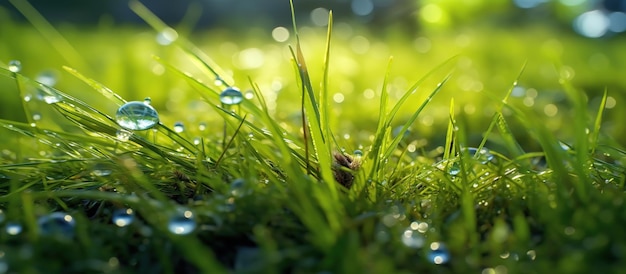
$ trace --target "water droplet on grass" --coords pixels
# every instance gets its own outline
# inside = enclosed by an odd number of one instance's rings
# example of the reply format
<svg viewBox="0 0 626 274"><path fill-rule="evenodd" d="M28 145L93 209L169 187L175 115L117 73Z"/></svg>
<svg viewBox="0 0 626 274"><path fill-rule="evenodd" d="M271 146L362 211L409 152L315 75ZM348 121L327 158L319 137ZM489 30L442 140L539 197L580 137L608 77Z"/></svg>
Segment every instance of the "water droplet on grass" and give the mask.
<svg viewBox="0 0 626 274"><path fill-rule="evenodd" d="M173 29L168 27L164 29L157 34L156 39L157 43L161 45L169 45L177 40L178 36L178 33Z"/></svg>
<svg viewBox="0 0 626 274"><path fill-rule="evenodd" d="M48 215L44 215L38 219L38 224L41 234L46 235L58 234L63 236L70 237L74 235L75 220L72 216L66 213L62 212L55 212Z"/></svg>
<svg viewBox="0 0 626 274"><path fill-rule="evenodd" d="M34 121L38 121L41 120L42 117L40 113L33 113L32 118Z"/></svg>
<svg viewBox="0 0 626 274"><path fill-rule="evenodd" d="M174 125L173 130L178 133L180 133L184 132L185 128L183 123L181 122L176 122Z"/></svg>
<svg viewBox="0 0 626 274"><path fill-rule="evenodd" d="M223 80L219 77L216 77L214 81L214 83L216 86L220 86L224 84Z"/></svg>
<svg viewBox="0 0 626 274"><path fill-rule="evenodd" d="M5 230L7 234L12 235L17 235L21 233L23 229L22 225L16 222L8 222L5 227Z"/></svg>
<svg viewBox="0 0 626 274"><path fill-rule="evenodd" d="M179 235L186 235L192 233L195 229L197 225L192 212L187 210L175 215L171 217L168 224L168 228L171 233Z"/></svg>
<svg viewBox="0 0 626 274"><path fill-rule="evenodd" d="M117 139L122 142L125 142L129 140L133 133L129 131L121 129L117 131L116 134Z"/></svg>
<svg viewBox="0 0 626 274"><path fill-rule="evenodd" d="M27 102L31 101L32 99L32 95L28 94L24 96L24 101Z"/></svg>
<svg viewBox="0 0 626 274"><path fill-rule="evenodd" d="M467 148L467 150L471 156L478 159L482 164L486 164L494 159L494 155L490 153L489 149L485 148L484 147L479 150L477 148L469 147L471 148Z"/></svg>
<svg viewBox="0 0 626 274"><path fill-rule="evenodd" d="M223 104L228 105L235 105L241 103L243 100L243 96L241 92L237 88L233 87L227 87L220 95L220 100Z"/></svg>
<svg viewBox="0 0 626 274"><path fill-rule="evenodd" d="M152 101L151 98L152 97L145 97L143 101L144 104L149 105L150 105Z"/></svg>
<svg viewBox="0 0 626 274"><path fill-rule="evenodd" d="M63 100L63 99L64 98L51 88L44 85L40 85L38 89L37 99L45 102L48 104L52 104L57 103Z"/></svg>
<svg viewBox="0 0 626 274"><path fill-rule="evenodd" d="M361 157L363 156L363 152L362 150L358 150L358 149L354 151L353 154L353 155L357 157Z"/></svg>
<svg viewBox="0 0 626 274"><path fill-rule="evenodd" d="M450 167L448 173L453 176L455 176L459 174L460 172L461 171L459 166L458 163L453 163Z"/></svg>
<svg viewBox="0 0 626 274"><path fill-rule="evenodd" d="M429 261L435 264L444 264L450 261L450 255L447 249L443 243L438 242L434 242L430 244L430 250L427 255Z"/></svg>
<svg viewBox="0 0 626 274"><path fill-rule="evenodd" d="M18 60L11 60L10 62L9 60L8 67L9 71L16 73L20 72L22 68L21 62Z"/></svg>
<svg viewBox="0 0 626 274"><path fill-rule="evenodd" d="M134 212L132 209L128 208L126 209L119 209L114 212L112 216L112 222L119 227L124 227L129 225L134 221L135 217Z"/></svg>
<svg viewBox="0 0 626 274"><path fill-rule="evenodd" d="M45 85L50 87L54 86L57 82L57 75L54 71L48 70L44 71L43 71L37 75L36 80L38 82Z"/></svg>
<svg viewBox="0 0 626 274"><path fill-rule="evenodd" d="M151 128L155 126L159 121L159 117L157 111L151 106L142 102L136 101L132 101L123 105L117 110L116 115L116 122L122 127L129 130L146 130Z"/></svg>
<svg viewBox="0 0 626 274"><path fill-rule="evenodd" d="M235 179L235 180L231 182L230 187L230 191L231 195L236 196L242 196L244 193L245 184L245 180L240 178L239 179Z"/></svg>
<svg viewBox="0 0 626 274"><path fill-rule="evenodd" d="M202 123L199 123L198 127L199 131L205 131L207 128L207 124L204 122L200 122Z"/></svg>
<svg viewBox="0 0 626 274"><path fill-rule="evenodd" d="M101 164L97 164L94 168L92 172L93 175L101 177L110 175L112 172L112 170ZM127 138L126 140L128 140Z"/></svg>

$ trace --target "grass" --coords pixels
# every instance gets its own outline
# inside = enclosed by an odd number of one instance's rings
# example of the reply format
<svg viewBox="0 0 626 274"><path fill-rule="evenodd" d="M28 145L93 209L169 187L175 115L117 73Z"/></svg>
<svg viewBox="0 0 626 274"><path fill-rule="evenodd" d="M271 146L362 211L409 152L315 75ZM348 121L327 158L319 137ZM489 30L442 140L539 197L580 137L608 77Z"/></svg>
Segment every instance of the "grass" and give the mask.
<svg viewBox="0 0 626 274"><path fill-rule="evenodd" d="M496 62L503 55L524 52L524 48L496 29L477 34L476 44L454 57L455 46L438 49L435 42L429 54L416 53L406 40L395 38L385 44L371 39L371 47L397 49L402 58L366 54L356 66L346 46L351 41L335 33L330 15L329 29L322 34L295 25L291 46L270 44L263 48L264 58L272 58L280 69L237 69L229 73L213 53L217 48L198 46L181 36L170 46L158 48L147 33L131 39L137 30L127 29L89 36L102 42L118 34L130 44L107 51L81 37L82 31L68 31L68 41L95 47L63 61L65 54L44 52L65 65L62 80L53 88L29 79L33 64L51 66L33 50L17 48L38 36L13 23L5 27L18 42L6 45L22 59L25 68L19 73L1 69L1 87L9 89L2 127L1 194L0 272L217 273L413 273L417 272L472 273L618 272L623 267L626 245L621 225L626 222L624 207L624 150L619 140L621 105L609 106L610 100L621 102L621 96L612 90L621 83L588 78L597 67L585 68L559 42L530 27L519 34L546 40L540 57ZM121 133L114 111L128 101L140 101L150 95L161 121L154 129ZM244 88L246 100L231 107L220 102L219 94L229 84ZM136 1L130 7L158 32L168 28ZM493 50L481 36L495 35L511 52ZM575 43L578 55L594 55L593 42ZM609 61L593 75L605 74L606 67L619 68L622 63ZM44 222L51 212L65 212L54 222ZM429 36L432 42L459 40L457 33L446 39ZM608 54L619 49L619 41L608 44ZM186 128L181 131L169 126L184 120ZM358 91L370 88L375 94L364 98ZM161 77L144 71L148 63ZM234 47L247 48L251 42L243 41ZM277 93L269 84L273 82L282 86ZM158 58L137 53L148 51ZM555 68L546 73L545 63ZM532 86L542 92L533 96ZM564 41L579 41L565 35Z"/></svg>

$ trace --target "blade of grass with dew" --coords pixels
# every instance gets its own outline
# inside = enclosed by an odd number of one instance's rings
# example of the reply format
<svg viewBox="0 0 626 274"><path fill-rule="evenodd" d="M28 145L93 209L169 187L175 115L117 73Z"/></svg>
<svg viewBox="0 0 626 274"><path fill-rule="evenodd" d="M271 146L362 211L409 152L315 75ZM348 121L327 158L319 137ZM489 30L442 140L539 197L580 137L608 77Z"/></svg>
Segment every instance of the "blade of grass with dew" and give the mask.
<svg viewBox="0 0 626 274"><path fill-rule="evenodd" d="M405 132L407 131L411 124L413 124L419 115L432 99L441 89L452 75L448 74L437 86L428 96L426 99L418 108L407 121L402 128L394 138L391 143L386 149L383 155L383 160L388 159L393 153L397 147L403 137ZM406 100L409 96L401 98L397 105L400 105L406 102L401 99ZM395 114L394 110L392 110L392 114Z"/></svg>
<svg viewBox="0 0 626 274"><path fill-rule="evenodd" d="M371 164L369 177L370 179L379 178L380 174L376 174L382 171L380 167L382 162L381 161L380 153L381 149L385 146L386 136L388 133L388 122L387 120L388 114L386 110L388 102L388 98L387 85L389 80L389 76L391 65L393 58L390 56L387 66L383 80L380 98L378 119L376 132L375 134L375 138L371 147L371 152L368 154L368 158L371 160Z"/></svg>
<svg viewBox="0 0 626 274"><path fill-rule="evenodd" d="M605 88L596 116L596 118L594 124L593 130L591 133L590 148L590 152L593 156L598 146L600 130L601 127L603 114L605 109L608 96L608 90Z"/></svg>
<svg viewBox="0 0 626 274"><path fill-rule="evenodd" d="M497 127L505 143L506 147L512 155L512 158L516 158L525 153L521 146L516 139L505 120L503 115L502 110L505 104L508 104L508 100L522 75L526 68L527 62L524 63L513 83L501 101L497 106L497 109L492 118L491 122L488 127L484 134L483 138L478 148L478 150L482 149L485 145L494 127L498 126ZM477 153L474 157L478 157Z"/></svg>
<svg viewBox="0 0 626 274"><path fill-rule="evenodd" d="M60 55L69 63L85 69L88 69L87 63L67 40L49 22L26 0L8 0L51 44Z"/></svg>
<svg viewBox="0 0 626 274"><path fill-rule="evenodd" d="M92 79L85 76L79 72L75 69L67 66L63 66L63 69L85 83L95 90L102 94L106 98L111 100L119 106L128 102L119 95L100 83Z"/></svg>
<svg viewBox="0 0 626 274"><path fill-rule="evenodd" d="M587 202L589 198L589 188L593 185L587 173L591 167L592 163L591 155L589 150L590 146L589 130L588 123L592 120L589 116L587 108L587 101L586 96L582 91L575 88L565 74L561 72L559 81L570 100L573 105L574 115L573 127L574 133L574 145L575 161L570 161L578 178L574 183L579 197L583 202Z"/></svg>

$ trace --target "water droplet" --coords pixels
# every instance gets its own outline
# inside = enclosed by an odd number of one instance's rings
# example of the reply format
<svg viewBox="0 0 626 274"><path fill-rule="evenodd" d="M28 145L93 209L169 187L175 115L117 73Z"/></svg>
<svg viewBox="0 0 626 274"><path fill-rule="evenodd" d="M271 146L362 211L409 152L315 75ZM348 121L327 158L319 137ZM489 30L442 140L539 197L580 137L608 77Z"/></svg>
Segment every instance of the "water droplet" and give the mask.
<svg viewBox="0 0 626 274"><path fill-rule="evenodd" d="M55 71L49 70L45 70L47 71L43 71L37 75L36 80L38 82L45 85L50 87L54 86L57 82L57 75Z"/></svg>
<svg viewBox="0 0 626 274"><path fill-rule="evenodd" d="M129 225L133 222L135 217L134 212L132 209L128 208L126 209L118 209L113 213L112 218L112 222L119 227L124 227Z"/></svg>
<svg viewBox="0 0 626 274"><path fill-rule="evenodd" d="M171 233L179 235L185 235L189 234L193 232L197 226L192 211L186 210L181 213L175 215L171 217L168 224L168 228Z"/></svg>
<svg viewBox="0 0 626 274"><path fill-rule="evenodd" d="M48 104L52 104L57 103L63 100L63 99L64 98L51 88L44 85L40 85L38 89L37 99L45 102Z"/></svg>
<svg viewBox="0 0 626 274"><path fill-rule="evenodd" d="M14 222L8 222L5 227L5 230L7 234L12 235L17 235L21 233L23 229L22 225L20 223Z"/></svg>
<svg viewBox="0 0 626 274"><path fill-rule="evenodd" d="M425 242L424 236L419 232L410 227L406 229L405 229L402 235L401 239L403 244L408 247L413 248L422 248Z"/></svg>
<svg viewBox="0 0 626 274"><path fill-rule="evenodd" d="M116 122L122 127L129 130L144 130L149 129L155 126L159 121L159 117L157 111L153 107L142 102L136 101L132 101L123 105L117 110L116 115Z"/></svg>
<svg viewBox="0 0 626 274"><path fill-rule="evenodd" d="M32 95L28 94L24 96L24 101L27 102L31 101L32 99Z"/></svg>
<svg viewBox="0 0 626 274"><path fill-rule="evenodd" d="M484 147L479 150L476 148L471 147L466 149L469 152L471 156L479 160L482 164L486 164L494 159L494 155L490 153L489 149L488 149Z"/></svg>
<svg viewBox="0 0 626 274"><path fill-rule="evenodd" d="M8 69L12 72L17 73L21 71L22 67L21 62L18 60L10 60L8 64Z"/></svg>
<svg viewBox="0 0 626 274"><path fill-rule="evenodd" d="M363 156L363 152L362 150L358 150L358 149L354 151L353 154L353 155L357 157L361 157Z"/></svg>
<svg viewBox="0 0 626 274"><path fill-rule="evenodd" d="M156 39L157 43L161 45L169 45L177 40L178 36L178 34L174 29L167 27L161 31L157 34Z"/></svg>
<svg viewBox="0 0 626 274"><path fill-rule="evenodd" d="M196 145L200 145L202 143L202 139L199 137L195 137L193 140L193 144Z"/></svg>
<svg viewBox="0 0 626 274"><path fill-rule="evenodd" d="M241 103L243 100L243 96L241 92L237 88L233 87L227 87L220 95L220 100L223 104L228 105L235 105Z"/></svg>
<svg viewBox="0 0 626 274"><path fill-rule="evenodd" d="M4 219L5 221L6 216L3 210L1 208L0 210L0 223L4 222Z"/></svg>
<svg viewBox="0 0 626 274"><path fill-rule="evenodd" d="M41 120L42 117L40 113L33 113L32 118L34 121L38 121Z"/></svg>
<svg viewBox="0 0 626 274"><path fill-rule="evenodd" d="M107 167L104 165L100 164L96 164L92 172L93 175L101 177L110 175L111 173L112 175L112 170ZM125 139L128 140L128 138ZM118 138L119 140L119 137Z"/></svg>
<svg viewBox="0 0 626 274"><path fill-rule="evenodd" d="M180 133L181 133L185 130L184 125L182 122L177 122L175 123L173 128L175 132Z"/></svg>
<svg viewBox="0 0 626 274"><path fill-rule="evenodd" d="M72 237L74 233L75 222L74 218L70 215L66 213L62 212L55 212L48 215L41 216L38 220L38 224L41 234L46 235L58 234L64 236L68 237Z"/></svg>
<svg viewBox="0 0 626 274"><path fill-rule="evenodd" d="M143 101L143 103L147 105L151 105L151 101L152 103L151 97L145 97Z"/></svg>
<svg viewBox="0 0 626 274"><path fill-rule="evenodd" d="M202 123L199 123L198 127L199 131L205 131L207 128L207 124L204 122L200 122Z"/></svg>
<svg viewBox="0 0 626 274"><path fill-rule="evenodd" d="M129 140L133 133L129 131L121 129L117 131L116 134L117 139L122 142L125 142Z"/></svg>
<svg viewBox="0 0 626 274"><path fill-rule="evenodd" d="M458 164L459 163L453 163L450 167L448 173L453 176L455 176L459 174L461 170Z"/></svg>
<svg viewBox="0 0 626 274"><path fill-rule="evenodd" d="M450 256L449 252L443 243L438 242L434 242L430 244L430 251L429 251L427 256L429 261L435 264L444 264L450 261Z"/></svg>
<svg viewBox="0 0 626 274"><path fill-rule="evenodd" d="M223 80L222 80L219 76L215 78L214 83L216 86L220 86L224 84Z"/></svg>

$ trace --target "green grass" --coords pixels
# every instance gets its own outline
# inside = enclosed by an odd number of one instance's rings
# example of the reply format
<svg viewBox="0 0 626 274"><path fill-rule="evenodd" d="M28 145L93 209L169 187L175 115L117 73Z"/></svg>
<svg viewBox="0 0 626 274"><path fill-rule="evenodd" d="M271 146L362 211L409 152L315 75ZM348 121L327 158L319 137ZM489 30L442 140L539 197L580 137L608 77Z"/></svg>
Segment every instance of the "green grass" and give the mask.
<svg viewBox="0 0 626 274"><path fill-rule="evenodd" d="M4 68L10 59L20 59L25 68L18 74L1 68L0 87L8 91L3 102L0 169L0 272L215 273L431 273L560 273L617 272L624 267L626 240L621 228L626 221L624 201L624 160L621 86L617 72L623 64L619 37L603 45L605 61L593 42L565 35L556 40L550 33L531 26L511 34L489 28L476 32L426 34L433 47L426 53L417 52L412 42L393 32L382 38L370 38L371 52L362 56L350 50L350 38L341 35L331 17L328 31L294 26L289 46L256 38L254 32L240 37L217 31L208 36L182 36L170 46L157 46L150 31L102 25L93 30L58 29L77 50L71 53L56 31L44 30L44 38L25 26L3 19L0 35L5 51L16 57L0 56ZM120 139L114 111L127 101L140 101L149 95L162 120L154 129L132 132L128 140ZM238 67L237 51L252 47L260 48L266 62L259 68ZM219 95L226 85L236 86L249 95L239 106L221 104ZM53 66L62 77L55 87L43 86L27 76ZM168 27L136 1L130 7L158 32ZM47 227L39 222L52 211L70 214L74 227L61 221ZM196 227L187 235L173 234L167 225L180 220ZM129 207L135 219L127 226L118 226L111 218ZM34 41L53 46L45 51L29 48ZM180 133L171 125L184 120L186 129ZM538 54L526 46L532 43L544 45ZM519 96L519 86L538 90ZM106 41L114 38L124 42L113 48ZM588 60L595 55L600 65L590 66ZM454 43L469 38L470 45ZM218 75L225 85L214 83ZM334 98L340 91L344 102Z"/></svg>

